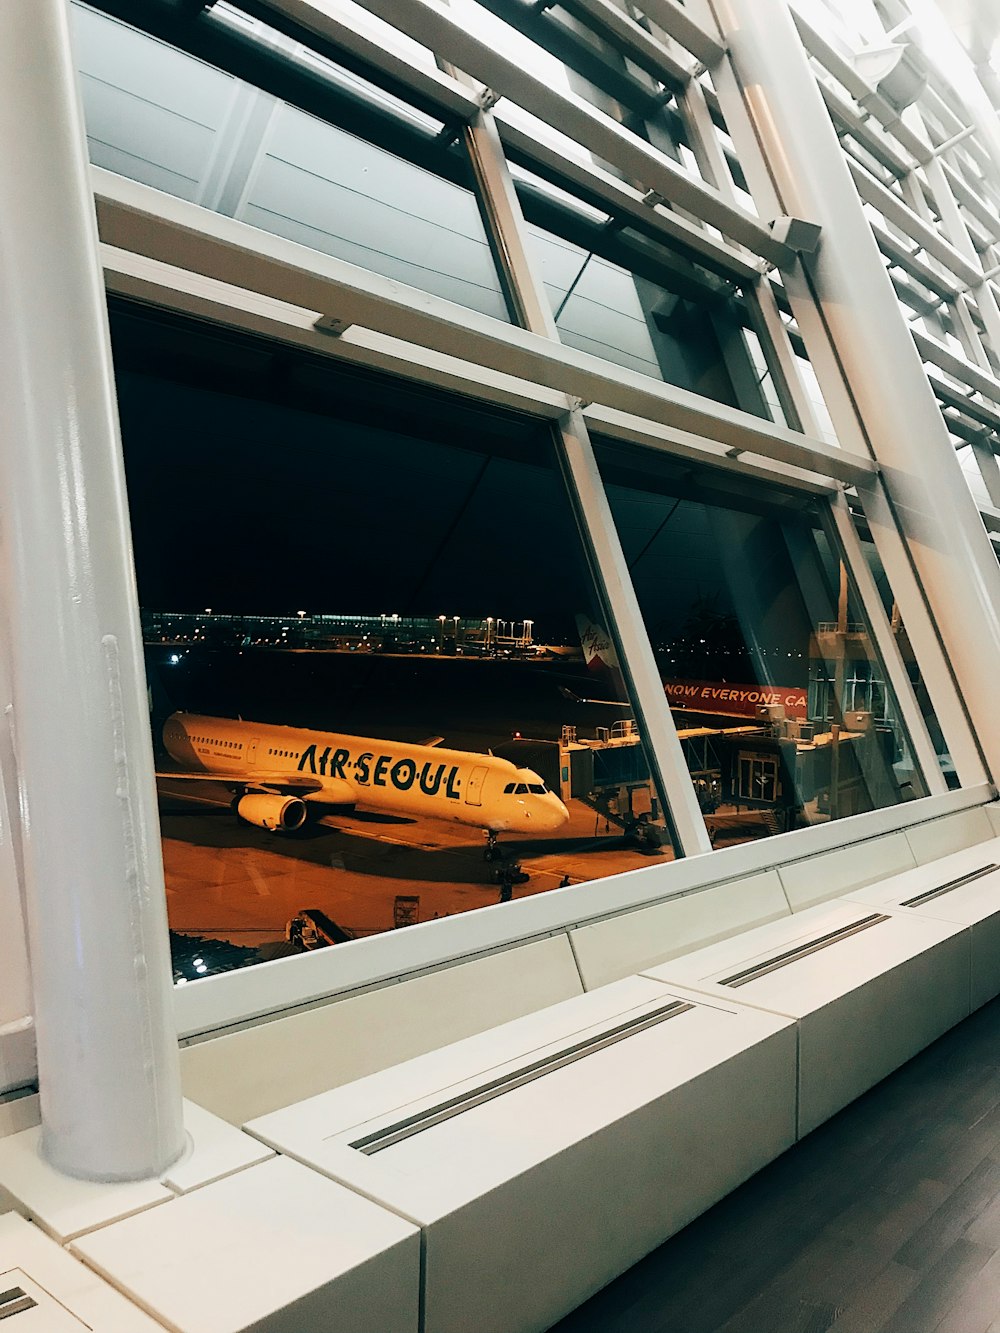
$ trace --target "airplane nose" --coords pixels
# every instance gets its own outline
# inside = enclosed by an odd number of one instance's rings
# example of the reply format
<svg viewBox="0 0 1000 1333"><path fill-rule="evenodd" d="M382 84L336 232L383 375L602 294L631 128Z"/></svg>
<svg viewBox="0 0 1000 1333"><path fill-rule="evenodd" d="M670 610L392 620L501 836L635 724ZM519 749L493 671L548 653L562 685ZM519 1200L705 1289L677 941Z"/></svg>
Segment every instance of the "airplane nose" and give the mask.
<svg viewBox="0 0 1000 1333"><path fill-rule="evenodd" d="M546 813L545 825L546 831L554 831L562 827L569 819L569 810L559 798L552 794Z"/></svg>

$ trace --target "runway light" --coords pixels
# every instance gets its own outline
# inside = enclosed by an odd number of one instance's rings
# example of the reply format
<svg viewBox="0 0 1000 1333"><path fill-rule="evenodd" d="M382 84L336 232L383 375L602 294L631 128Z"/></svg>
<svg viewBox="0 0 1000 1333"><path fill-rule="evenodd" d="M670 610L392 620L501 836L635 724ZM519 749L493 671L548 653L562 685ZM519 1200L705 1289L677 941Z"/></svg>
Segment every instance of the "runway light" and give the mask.
<svg viewBox="0 0 1000 1333"><path fill-rule="evenodd" d="M169 661L173 664L178 664L181 659L178 654L171 654Z"/></svg>

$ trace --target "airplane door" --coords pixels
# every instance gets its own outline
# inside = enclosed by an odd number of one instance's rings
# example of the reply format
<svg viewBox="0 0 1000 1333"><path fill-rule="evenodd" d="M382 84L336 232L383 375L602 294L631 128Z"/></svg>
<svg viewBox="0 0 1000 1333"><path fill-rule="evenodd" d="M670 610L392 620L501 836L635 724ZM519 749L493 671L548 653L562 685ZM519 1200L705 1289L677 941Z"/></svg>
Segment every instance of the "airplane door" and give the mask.
<svg viewBox="0 0 1000 1333"><path fill-rule="evenodd" d="M251 737L247 743L246 758L246 766L252 766L256 761L256 752L259 741L259 737Z"/></svg>
<svg viewBox="0 0 1000 1333"><path fill-rule="evenodd" d="M465 802L470 805L479 806L483 803L481 797L483 783L489 770L485 765L473 769L466 791Z"/></svg>

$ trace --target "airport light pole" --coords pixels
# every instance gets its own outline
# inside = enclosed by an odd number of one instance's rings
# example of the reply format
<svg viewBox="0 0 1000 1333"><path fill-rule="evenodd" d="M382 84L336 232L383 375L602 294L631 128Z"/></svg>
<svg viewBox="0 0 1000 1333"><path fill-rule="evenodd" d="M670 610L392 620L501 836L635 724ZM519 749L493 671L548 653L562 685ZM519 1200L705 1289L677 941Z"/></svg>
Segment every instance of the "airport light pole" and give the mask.
<svg viewBox="0 0 1000 1333"><path fill-rule="evenodd" d="M0 537L0 592L10 633L8 647L22 817L23 865L41 1105L43 1154L67 1175L106 1181L155 1177L180 1155L184 1141L163 877L137 603L102 269L66 0L6 0L0 7L0 206L4 218L0 260L0 484L4 523Z"/></svg>

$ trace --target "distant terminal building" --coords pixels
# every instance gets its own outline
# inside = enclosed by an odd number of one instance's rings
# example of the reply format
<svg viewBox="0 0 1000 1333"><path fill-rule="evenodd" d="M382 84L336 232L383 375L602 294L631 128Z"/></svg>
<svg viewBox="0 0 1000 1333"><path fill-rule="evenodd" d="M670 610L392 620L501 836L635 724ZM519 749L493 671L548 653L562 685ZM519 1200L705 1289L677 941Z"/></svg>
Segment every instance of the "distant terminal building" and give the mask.
<svg viewBox="0 0 1000 1333"><path fill-rule="evenodd" d="M508 620L491 617L431 616L402 616L398 614L345 614L297 612L287 615L222 613L209 609L198 612L142 610L141 617L143 637L146 644L198 644L217 647L276 647L325 649L341 651L457 654L533 653L533 619Z"/></svg>

